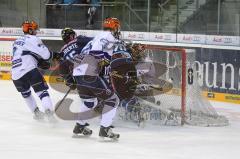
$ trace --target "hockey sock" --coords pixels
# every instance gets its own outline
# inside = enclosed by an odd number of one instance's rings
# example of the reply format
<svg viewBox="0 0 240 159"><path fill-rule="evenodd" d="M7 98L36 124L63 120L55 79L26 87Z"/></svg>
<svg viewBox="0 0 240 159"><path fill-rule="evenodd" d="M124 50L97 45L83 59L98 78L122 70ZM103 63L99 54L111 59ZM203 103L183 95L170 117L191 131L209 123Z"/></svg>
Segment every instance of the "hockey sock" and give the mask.
<svg viewBox="0 0 240 159"><path fill-rule="evenodd" d="M101 125L105 127L107 127L111 125L113 121L113 117L114 118L116 113L117 107L119 104L119 99L117 95L115 94L112 96L103 103L105 103L104 106L102 113Z"/></svg>
<svg viewBox="0 0 240 159"><path fill-rule="evenodd" d="M117 107L106 106L106 104L103 109L103 112L101 122L100 124L105 127L107 127L111 125L113 121L113 117L114 118L116 113Z"/></svg>
<svg viewBox="0 0 240 159"><path fill-rule="evenodd" d="M21 92L22 95L25 100L26 103L29 108L30 108L31 112L35 112L33 111L36 109L37 105L35 100L31 93L31 90L29 90L25 92Z"/></svg>
<svg viewBox="0 0 240 159"><path fill-rule="evenodd" d="M88 111L93 108L97 105L97 98L91 98L85 99L81 98L82 104L81 102L80 108L80 112L84 112ZM83 125L87 123L87 121L85 120L78 120L77 123L80 123L78 124Z"/></svg>
<svg viewBox="0 0 240 159"><path fill-rule="evenodd" d="M44 109L45 110L49 109L49 110L53 111L53 105L50 97L48 91L44 90L45 91L37 92L37 94L39 97L41 101L42 105Z"/></svg>

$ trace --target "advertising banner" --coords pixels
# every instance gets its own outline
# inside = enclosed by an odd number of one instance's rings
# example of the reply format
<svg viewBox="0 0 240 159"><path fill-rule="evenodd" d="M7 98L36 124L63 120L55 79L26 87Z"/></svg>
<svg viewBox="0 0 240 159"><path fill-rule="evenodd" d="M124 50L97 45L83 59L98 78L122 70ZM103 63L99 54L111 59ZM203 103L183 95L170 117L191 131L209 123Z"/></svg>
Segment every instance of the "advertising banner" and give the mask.
<svg viewBox="0 0 240 159"><path fill-rule="evenodd" d="M149 39L149 34L146 32L128 32L124 31L126 32L122 32L122 37L123 39L132 40L136 40L145 41Z"/></svg>
<svg viewBox="0 0 240 159"><path fill-rule="evenodd" d="M206 36L204 35L186 34L177 34L177 42L181 43L185 43L198 44L205 44L206 42Z"/></svg>
<svg viewBox="0 0 240 159"><path fill-rule="evenodd" d="M239 37L235 36L219 36L213 35L210 35L206 36L206 44L215 45L220 45L235 46L240 46L239 41Z"/></svg>
<svg viewBox="0 0 240 159"><path fill-rule="evenodd" d="M126 39L137 40L144 42L157 41L165 41L170 42L174 44L178 39L181 43L206 44L217 45L215 46L230 45L224 48L226 49L207 48L192 48L196 50L196 59L195 63L197 67L198 80L199 84L203 87L206 92L206 96L210 99L220 99L223 101L228 101L233 102L240 103L240 49L232 50L230 46L239 45L239 37L234 37L212 36L198 35L180 34L176 38L176 34L158 33L130 32L123 32L122 36ZM0 28L0 35L9 35L2 38L0 38L0 71L11 71L12 48L12 44L14 39L10 36L16 35L20 35L20 30L15 28L16 29L8 28ZM62 40L42 40L48 46L51 51L59 51L63 44ZM61 33L59 29L54 31L54 30L47 31L49 29L42 31L41 36L45 36L50 38L54 35L59 37ZM78 34L89 36L95 36L99 31L82 30L78 30L77 33ZM45 74L48 75L50 71L46 71Z"/></svg>
<svg viewBox="0 0 240 159"><path fill-rule="evenodd" d="M11 69L12 52L12 45L13 41L0 41L0 71L10 71Z"/></svg>
<svg viewBox="0 0 240 159"><path fill-rule="evenodd" d="M165 42L169 42L173 43L177 42L176 35L177 34L165 33L149 33L149 41L154 41Z"/></svg>
<svg viewBox="0 0 240 159"><path fill-rule="evenodd" d="M211 92L228 93L233 94L240 94L240 51L236 50L231 50L209 49L202 49L196 48L197 53L196 54L196 61L195 63L197 67L198 77L199 75L199 81L200 85L204 86L206 90L210 91Z"/></svg>
<svg viewBox="0 0 240 159"><path fill-rule="evenodd" d="M240 48L240 37L238 36L227 36L211 35L189 34L164 33L148 32L141 32L125 31L121 31L121 38L125 40L136 41L143 41L156 42L177 43L201 44L209 45L230 46L239 46ZM44 38L49 38L49 40L60 40L61 38L61 29L49 29L41 28L37 36L38 36L43 39ZM0 36L19 36L23 35L22 29L20 28L0 28ZM75 30L78 35L82 35L86 36L93 37L98 34L102 30Z"/></svg>

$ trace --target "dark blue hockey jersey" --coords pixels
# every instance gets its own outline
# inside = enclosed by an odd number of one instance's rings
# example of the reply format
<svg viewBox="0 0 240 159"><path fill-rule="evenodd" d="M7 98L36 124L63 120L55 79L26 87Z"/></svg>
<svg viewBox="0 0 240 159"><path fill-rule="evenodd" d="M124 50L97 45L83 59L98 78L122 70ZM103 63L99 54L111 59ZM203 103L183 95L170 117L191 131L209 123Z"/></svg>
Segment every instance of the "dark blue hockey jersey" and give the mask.
<svg viewBox="0 0 240 159"><path fill-rule="evenodd" d="M74 61L74 57L75 57L80 54L81 54L81 52L84 47L87 43L93 39L93 38L88 37L84 36L81 36L81 35L77 37L73 40L63 46L60 52L61 56L62 54L63 60L67 60Z"/></svg>

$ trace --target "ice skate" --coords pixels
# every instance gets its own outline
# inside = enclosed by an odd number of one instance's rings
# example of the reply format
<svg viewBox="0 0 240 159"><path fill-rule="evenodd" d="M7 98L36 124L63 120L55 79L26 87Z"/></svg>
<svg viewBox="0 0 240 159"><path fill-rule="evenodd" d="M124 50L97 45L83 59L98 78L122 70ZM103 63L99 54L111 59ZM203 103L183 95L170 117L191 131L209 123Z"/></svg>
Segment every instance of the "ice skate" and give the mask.
<svg viewBox="0 0 240 159"><path fill-rule="evenodd" d="M45 111L45 113L47 118L50 123L56 123L57 121L57 120L54 116L54 112L48 109Z"/></svg>
<svg viewBox="0 0 240 159"><path fill-rule="evenodd" d="M44 120L44 113L40 111L38 107L36 107L33 113L34 113L33 119L38 120L39 121Z"/></svg>
<svg viewBox="0 0 240 159"><path fill-rule="evenodd" d="M115 140L117 140L120 136L120 134L114 133L112 132L112 128L115 128L113 126L105 127L101 126L100 128L99 135L100 139L103 140L105 139L103 138L109 138Z"/></svg>
<svg viewBox="0 0 240 159"><path fill-rule="evenodd" d="M77 122L73 130L74 135L73 136L73 137L77 137L81 134L84 136L90 136L92 134L92 130L87 127L88 126L90 125L87 123L85 125L81 125L78 123Z"/></svg>

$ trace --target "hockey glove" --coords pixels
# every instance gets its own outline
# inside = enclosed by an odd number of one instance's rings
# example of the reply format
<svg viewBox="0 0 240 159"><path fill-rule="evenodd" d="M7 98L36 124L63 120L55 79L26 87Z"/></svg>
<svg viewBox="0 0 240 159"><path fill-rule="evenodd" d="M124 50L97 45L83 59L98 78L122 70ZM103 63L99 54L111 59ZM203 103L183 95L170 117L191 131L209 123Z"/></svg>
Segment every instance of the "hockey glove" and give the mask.
<svg viewBox="0 0 240 159"><path fill-rule="evenodd" d="M105 71L106 67L110 65L110 64L109 60L105 59L103 59L98 63L99 69L99 76L101 76L101 77L105 75Z"/></svg>
<svg viewBox="0 0 240 159"><path fill-rule="evenodd" d="M49 69L51 65L50 62L42 59L38 61L38 68L44 69L45 70Z"/></svg>
<svg viewBox="0 0 240 159"><path fill-rule="evenodd" d="M59 61L63 56L63 55L62 51L61 53L56 52L52 52L53 56L53 59L55 59Z"/></svg>
<svg viewBox="0 0 240 159"><path fill-rule="evenodd" d="M109 60L106 59L102 59L98 64L99 67L102 68L109 65L110 64Z"/></svg>

